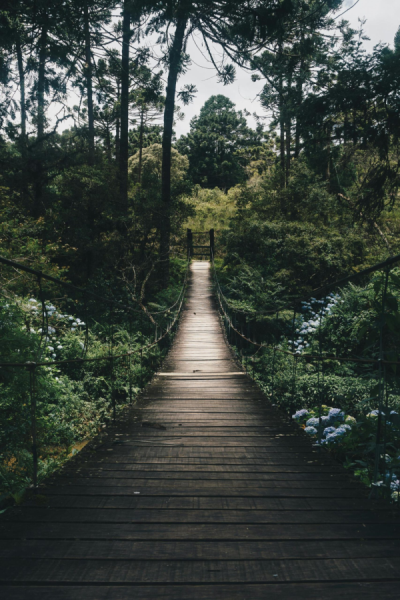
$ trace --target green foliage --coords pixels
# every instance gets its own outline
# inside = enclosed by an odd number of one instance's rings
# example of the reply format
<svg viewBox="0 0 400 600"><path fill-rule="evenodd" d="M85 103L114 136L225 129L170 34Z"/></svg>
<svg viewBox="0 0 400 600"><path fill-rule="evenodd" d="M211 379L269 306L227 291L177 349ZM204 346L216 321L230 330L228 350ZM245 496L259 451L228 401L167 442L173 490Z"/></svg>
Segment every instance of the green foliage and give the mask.
<svg viewBox="0 0 400 600"><path fill-rule="evenodd" d="M367 414L362 414L356 418L343 412L326 405L297 411L293 416L296 421L313 440L316 445L320 444L326 447L335 458L343 462L345 467L352 470L362 483L370 487L375 484L389 498L398 503L400 490L398 474L400 466L398 430L398 415L394 412L382 414L381 429L385 436L384 453L378 457L378 482L374 482L375 477L374 468L376 457L377 443L378 411L372 411Z"/></svg>
<svg viewBox="0 0 400 600"><path fill-rule="evenodd" d="M136 223L136 236L140 231L144 243L142 247L154 245L158 236L158 232L162 227L164 211L161 195L162 163L162 144L153 144L135 153L129 160L129 172L131 184L130 196L133 204L133 218ZM172 147L171 176L171 226L173 235L179 235L184 221L193 211L182 195L188 192L189 185L186 177L189 164L187 157L182 155Z"/></svg>
<svg viewBox="0 0 400 600"><path fill-rule="evenodd" d="M236 111L232 102L223 95L209 97L200 111L200 116L192 118L190 133L186 136L181 136L176 145L180 152L187 155L189 159L189 174L194 183L207 188L213 188L218 187L226 191L233 186L246 180L246 166L250 163L252 147L261 145L263 138L263 130L261 126L255 131L249 128L241 111Z"/></svg>
<svg viewBox="0 0 400 600"><path fill-rule="evenodd" d="M142 161L142 178L143 186L153 192L161 187L162 155L162 148L161 144L154 144L144 149L141 158L138 150L129 160L129 170L132 180L136 182L139 181L138 173L140 157ZM189 164L187 157L182 155L172 147L171 176L171 181L176 195L176 189L181 185L185 178L188 170Z"/></svg>
<svg viewBox="0 0 400 600"><path fill-rule="evenodd" d="M255 218L241 220L238 216L234 222L236 226L226 233L225 238L228 255L225 259L228 273L235 276L236 288L239 284L238 279L244 276L246 269L250 268L257 271L265 283L272 281L279 285L286 295L309 293L313 289L326 282L334 280L345 274L356 264L363 265L367 251L364 240L355 232L349 232L349 236L344 236L333 228L317 226L311 223L287 222L261 222Z"/></svg>
<svg viewBox="0 0 400 600"><path fill-rule="evenodd" d="M161 144L162 140L162 127L159 125L144 125L142 132L140 126L133 128L129 130L129 154L132 158L140 149L140 147L146 148L155 144Z"/></svg>
<svg viewBox="0 0 400 600"><path fill-rule="evenodd" d="M206 232L213 228L217 231L228 229L231 221L235 215L237 210L237 198L240 194L240 189L235 187L230 189L226 194L218 188L210 189L205 189L196 184L191 195L184 198L193 208L194 215L185 222L184 226L199 232Z"/></svg>

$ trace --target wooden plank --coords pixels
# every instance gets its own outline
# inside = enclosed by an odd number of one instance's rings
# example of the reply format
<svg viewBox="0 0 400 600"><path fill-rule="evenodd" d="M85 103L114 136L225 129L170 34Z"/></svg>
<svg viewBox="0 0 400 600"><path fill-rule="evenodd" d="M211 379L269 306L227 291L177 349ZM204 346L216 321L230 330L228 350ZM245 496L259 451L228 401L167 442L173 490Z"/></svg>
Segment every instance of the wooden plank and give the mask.
<svg viewBox="0 0 400 600"><path fill-rule="evenodd" d="M2 523L0 527L0 539L6 540L17 539L51 539L112 540L219 540L233 541L246 540L357 540L379 539L398 540L400 535L400 527L399 523L361 524L222 524L184 524L180 523L168 524L126 524L122 525L110 523L95 524L81 523L72 530L70 523L19 523Z"/></svg>
<svg viewBox="0 0 400 600"><path fill-rule="evenodd" d="M196 474L203 473L222 474L227 475L234 472L236 477L240 474L260 473L291 474L300 475L314 473L338 473L343 477L343 471L340 466L332 465L320 466L322 465L305 465L299 461L299 464L287 466L283 465L247 464L248 460L235 464L209 464L208 462L199 464L189 464L185 463L177 464L153 462L138 462L120 463L119 461L109 462L102 461L101 463L97 462L92 462L79 469L79 473L89 473L96 475L99 473L112 472L120 477L120 473L133 472L171 472L188 475L196 478ZM63 473L69 475L77 473L76 468L69 470L68 465L63 469Z"/></svg>
<svg viewBox="0 0 400 600"><path fill-rule="evenodd" d="M316 512L327 510L333 511L352 510L387 510L387 504L381 501L373 503L366 498L303 498L296 496L292 498L260 497L204 496L156 496L142 495L120 496L74 496L52 495L47 498L48 506L67 508L94 508L125 509L145 508L149 509L212 510L243 510L247 511L268 510L308 510Z"/></svg>
<svg viewBox="0 0 400 600"><path fill-rule="evenodd" d="M60 585L6 586L2 588L2 598L9 600L63 600L125 600L133 598L137 600L188 600L241 600L249 598L253 600L283 600L283 598L294 598L298 600L337 600L339 595L341 600L377 600L394 600L398 594L398 582L371 582L348 582L301 583L269 584L247 584L227 583L217 585L213 584L167 585L134 585L88 585L82 586L72 585L64 586Z"/></svg>
<svg viewBox="0 0 400 600"><path fill-rule="evenodd" d="M325 524L338 523L342 524L349 523L357 524L372 523L400 523L400 515L393 515L393 511L343 511L335 510L329 511L293 510L233 510L225 508L220 510L205 509L141 509L137 506L134 511L130 509L100 509L48 508L26 507L23 511L17 510L8 516L8 522L22 522L45 523L53 521L59 523L207 523L249 523L253 524L288 523L300 524L315 523Z"/></svg>
<svg viewBox="0 0 400 600"><path fill-rule="evenodd" d="M23 564L17 559L2 559L0 563L0 580L4 582L35 582L39 581L51 583L61 582L98 583L145 583L150 580L154 583L190 583L195 584L232 582L237 583L269 583L308 582L357 581L400 581L400 557L376 558L361 558L305 560L235 560L227 561L221 560L209 561L193 560L175 561L111 560L83 559L66 561L57 559L24 559Z"/></svg>
<svg viewBox="0 0 400 600"><path fill-rule="evenodd" d="M24 558L87 559L141 559L152 560L156 559L173 560L225 560L284 559L288 560L304 558L312 559L333 558L391 558L400 556L399 545L394 541L368 540L360 541L346 540L302 541L242 541L238 542L202 541L160 541L156 543L147 541L109 541L43 540L10 540L6 545L0 546L0 557Z"/></svg>
<svg viewBox="0 0 400 600"><path fill-rule="evenodd" d="M287 490L297 490L300 496L303 491L312 490L316 491L332 489L332 482L316 478L311 481L304 481L303 479L291 481L284 480L280 481L261 481L257 478L244 480L237 480L233 477L226 481L220 481L213 479L203 481L199 478L187 480L168 477L164 480L160 478L151 479L139 478L126 479L118 478L103 478L99 481L96 477L79 477L64 479L59 476L55 481L57 486L68 489L72 487L90 489L92 486L107 492L109 488L116 490L121 488L128 493L133 489L145 488L150 490L154 487L160 490L164 489L174 489L178 492L187 492L192 489L201 490L213 489L225 493L229 489L237 491L249 488L253 490L263 490L267 495L269 491L280 491L284 496ZM361 493L363 488L349 480L340 484L342 489Z"/></svg>
<svg viewBox="0 0 400 600"><path fill-rule="evenodd" d="M65 479L58 476L56 482L60 485L65 485L72 481L71 475L76 479L83 480L83 486L89 481L96 481L95 485L137 485L137 482L154 480L158 482L165 480L179 483L196 480L198 482L209 481L221 483L228 479L231 484L233 476L236 483L243 481L253 486L257 482L274 483L283 487L300 482L304 485L310 484L315 487L328 484L329 487L343 481L343 473L333 473L328 472L306 473L302 472L276 473L234 472L225 473L201 472L194 473L177 471L167 472L162 470L156 471L119 472L111 471L96 471L91 470L70 474Z"/></svg>

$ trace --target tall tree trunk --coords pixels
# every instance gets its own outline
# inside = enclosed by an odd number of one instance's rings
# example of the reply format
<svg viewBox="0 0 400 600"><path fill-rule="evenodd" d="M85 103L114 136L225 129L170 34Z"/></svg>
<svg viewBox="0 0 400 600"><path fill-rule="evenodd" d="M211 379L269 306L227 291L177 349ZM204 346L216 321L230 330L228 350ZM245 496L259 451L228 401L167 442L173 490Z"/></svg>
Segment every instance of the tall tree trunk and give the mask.
<svg viewBox="0 0 400 600"><path fill-rule="evenodd" d="M45 126L45 110L44 106L45 100L45 73L46 61L47 39L47 25L43 25L43 26L39 42L39 56L38 77L37 100L37 136L39 139L43 137Z"/></svg>
<svg viewBox="0 0 400 600"><path fill-rule="evenodd" d="M353 124L352 122L353 132L353 144L354 146L357 145L358 140L357 131L356 111L356 108L353 108L352 114Z"/></svg>
<svg viewBox="0 0 400 600"><path fill-rule="evenodd" d="M39 42L39 58L38 75L37 98L37 133L38 143L37 147L39 154L42 147L45 128L45 73L46 65L47 43L47 24L43 24ZM39 218L41 211L43 192L43 165L40 155L36 162L34 203L33 214L35 219Z"/></svg>
<svg viewBox="0 0 400 600"><path fill-rule="evenodd" d="M348 138L348 131L349 127L348 118L348 114L346 111L344 114L343 137L343 143L346 144L347 144Z"/></svg>
<svg viewBox="0 0 400 600"><path fill-rule="evenodd" d="M119 166L120 156L120 84L121 83L117 82L117 107L116 126L115 145L115 149L116 161Z"/></svg>
<svg viewBox="0 0 400 600"><path fill-rule="evenodd" d="M301 57L300 60L298 78L296 84L296 89L295 96L296 100L295 113L296 122L295 133L295 143L294 156L298 158L300 151L300 127L299 112L301 108L303 100L303 86L305 66L305 60L302 51L304 40L304 30L302 26L301 30L300 39L301 43L300 50ZM303 16L303 9L301 12Z"/></svg>
<svg viewBox="0 0 400 600"><path fill-rule="evenodd" d="M144 106L143 104L141 108L140 123L139 144L139 166L138 179L139 185L141 182L142 162L143 140L144 117Z"/></svg>
<svg viewBox="0 0 400 600"><path fill-rule="evenodd" d="M286 184L288 181L290 172L291 160L291 119L289 114L286 119L286 174Z"/></svg>
<svg viewBox="0 0 400 600"><path fill-rule="evenodd" d="M107 158L110 163L111 163L112 159L112 155L111 142L110 128L109 121L107 122L106 131L106 142Z"/></svg>
<svg viewBox="0 0 400 600"><path fill-rule="evenodd" d="M86 85L87 89L88 117L88 129L89 137L88 141L89 145L89 164L93 166L94 162L95 143L94 124L93 93L92 74L91 43L90 36L88 2L89 1L85 0L84 5L84 23L85 45L85 59L86 63L85 68Z"/></svg>
<svg viewBox="0 0 400 600"><path fill-rule="evenodd" d="M326 179L329 183L331 174L330 168L331 158L331 131L329 126L327 126L326 136L327 142L327 158L326 175Z"/></svg>
<svg viewBox="0 0 400 600"><path fill-rule="evenodd" d="M163 268L164 278L168 282L169 274L169 256L170 234L170 214L171 192L171 150L175 101L176 85L179 72L180 62L187 22L187 17L178 17L174 38L169 57L169 69L166 92L166 96L164 112L164 125L162 143L162 187L161 192L164 209L163 221L161 229L160 242L160 258L166 261Z"/></svg>
<svg viewBox="0 0 400 600"><path fill-rule="evenodd" d="M19 77L20 89L20 102L21 124L21 138L23 142L23 146L25 146L26 136L26 112L25 89L25 77L23 63L22 51L20 41L21 40L17 39L16 46L17 60Z"/></svg>
<svg viewBox="0 0 400 600"><path fill-rule="evenodd" d="M122 34L122 50L121 73L121 122L120 145L120 157L119 161L120 179L120 202L125 205L127 211L128 199L128 154L129 148L128 143L129 121L129 55L130 33L130 14L128 8L128 0L124 0L123 9Z"/></svg>
<svg viewBox="0 0 400 600"><path fill-rule="evenodd" d="M296 96L297 100L296 113L296 117L295 140L295 144L294 157L298 158L300 151L300 130L299 111L301 107L303 99L303 84L302 75L303 65L303 61L301 62L299 79L298 79L296 87Z"/></svg>
<svg viewBox="0 0 400 600"><path fill-rule="evenodd" d="M285 123L286 135L286 186L289 178L290 171L291 161L291 127L292 121L291 117L292 111L292 76L293 75L289 74L287 88L287 107Z"/></svg>
<svg viewBox="0 0 400 600"><path fill-rule="evenodd" d="M25 76L21 44L19 37L18 36L16 43L17 62L20 88L20 102L21 124L20 147L21 155L24 161L27 156L27 146L26 127L27 123L25 89ZM22 186L22 195L25 201L29 199L28 184L26 177L23 177L21 182Z"/></svg>
<svg viewBox="0 0 400 600"><path fill-rule="evenodd" d="M281 178L281 187L284 188L285 186L285 107L283 93L283 77L284 76L280 75L279 82L279 91L278 89L279 97L279 114L280 136L280 156Z"/></svg>
<svg viewBox="0 0 400 600"><path fill-rule="evenodd" d="M285 124L284 111L285 113L283 102L281 102L280 115L279 119L280 121L280 164L282 173L281 177L281 181L282 187L285 187Z"/></svg>

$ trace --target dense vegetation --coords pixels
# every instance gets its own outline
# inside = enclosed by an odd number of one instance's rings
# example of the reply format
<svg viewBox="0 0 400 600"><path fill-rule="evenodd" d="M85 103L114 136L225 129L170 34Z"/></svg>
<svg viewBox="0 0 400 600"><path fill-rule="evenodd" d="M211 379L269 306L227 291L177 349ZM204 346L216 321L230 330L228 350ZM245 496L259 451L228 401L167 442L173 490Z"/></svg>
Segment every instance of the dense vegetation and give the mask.
<svg viewBox="0 0 400 600"><path fill-rule="evenodd" d="M236 325L267 346L250 359L251 347L232 337L236 350L245 354L257 381L287 411L309 410L298 418L319 443L322 432L306 421L323 415L337 431L345 418L355 418L358 425L345 427L326 444L352 466L357 459L366 483L377 479L376 456L387 455L394 465L399 452L396 418L378 420L387 441L381 448L373 411L384 402L387 412L400 412L397 366L385 368L384 379L376 364L327 360L321 365L306 359L312 352L361 359L399 360L399 274L395 267L385 285L381 271L312 300L313 290L399 252L400 118L400 32L391 45L379 45L369 54L363 48L363 31L353 31L341 16L342 0L295 0L244 2L111 0L75 2L26 0L3 3L0 13L0 225L1 255L120 303L121 311L63 289L2 265L1 270L1 362L54 361L76 357L96 358L110 353L123 354L154 339L154 328L167 326L149 314L174 304L185 276L185 227L198 231L216 230L218 275ZM154 346L139 367L138 356L115 361L111 375L109 361L41 367L36 377L40 471L42 475L106 424L115 403L119 408L134 400L166 348ZM0 369L1 471L4 489L16 494L29 483L32 469L31 377L27 369ZM187 43L193 34L200 37L221 85L233 82L237 68L250 69L253 79L264 83L256 129L247 125L247 111L237 111L234 103L222 94L210 97L192 121L188 133L176 140L173 122L183 117L181 106L193 101L197 90L193 84L178 88L179 76L191 68ZM295 311L284 308L300 297L309 301ZM329 407L341 409L330 419ZM384 293L386 303L383 317L381 307ZM152 50L161 48L162 60Z"/></svg>

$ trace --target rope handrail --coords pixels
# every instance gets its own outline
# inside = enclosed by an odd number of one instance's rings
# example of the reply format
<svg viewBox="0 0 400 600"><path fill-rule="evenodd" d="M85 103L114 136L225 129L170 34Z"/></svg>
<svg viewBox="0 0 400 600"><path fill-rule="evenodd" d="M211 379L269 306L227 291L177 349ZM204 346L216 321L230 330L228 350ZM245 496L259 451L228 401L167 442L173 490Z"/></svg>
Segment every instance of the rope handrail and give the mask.
<svg viewBox="0 0 400 600"><path fill-rule="evenodd" d="M334 355L313 355L305 353L300 354L284 350L278 346L274 346L273 344L260 344L252 340L239 331L233 324L231 319L224 309L219 297L219 294L217 294L220 306L223 313L231 328L244 340L254 346L260 349L263 348L269 348L288 355L298 358L302 358L308 360L333 360L350 362L372 364L380 364L400 365L400 361L390 361L382 359L365 359L353 357L342 357Z"/></svg>
<svg viewBox="0 0 400 600"><path fill-rule="evenodd" d="M0 256L0 263L4 264L31 274L41 279L45 279L63 287L68 288L76 292L93 298L105 304L113 304L132 312L139 314L146 314L144 310L139 310L125 304L121 301L115 300L115 299L102 296L85 288L82 288L75 285L22 264L7 258ZM147 310L147 314L152 315L162 314L170 310L178 304L180 296L179 294L177 301L171 306L161 311L151 312Z"/></svg>
<svg viewBox="0 0 400 600"><path fill-rule="evenodd" d="M378 358L379 359L366 359L354 357L340 357L333 355L329 356L325 355L313 355L305 353L300 354L286 350L284 350L278 346L271 344L261 344L252 340L246 336L235 327L225 309L221 300L221 295L228 305L229 305L228 301L221 290L214 263L213 256L212 257L212 269L217 288L217 297L220 308L231 329L244 340L248 343L260 349L265 348L269 348L282 353L298 358L302 358L308 360L333 360L358 363L371 364L375 364L400 365L400 361L391 361ZM378 264L387 266L387 261ZM236 313L236 309L231 309ZM400 260L400 256L399 254L398 260Z"/></svg>
<svg viewBox="0 0 400 600"><path fill-rule="evenodd" d="M135 355L139 352L153 347L168 335L174 326L177 320L182 308L184 296L184 292L186 288L189 266L189 262L188 262L184 281L178 300L171 308L177 305L180 299L180 305L176 315L173 321L163 334L153 342L130 352L117 355L110 354L106 356L91 358L81 358L69 359L61 361L50 361L42 362L28 361L21 363L0 362L0 367L24 367L29 369L41 366L61 365L63 364L93 362L111 360L118 358Z"/></svg>
<svg viewBox="0 0 400 600"><path fill-rule="evenodd" d="M311 291L309 295L305 296L304 295L295 297L291 299L291 304L280 305L273 309L261 312L255 311L248 311L239 308L235 308L230 305L230 300L226 298L221 289L219 282L218 285L220 292L227 305L234 311L241 314L254 315L261 316L274 314L278 311L280 312L286 310L292 309L303 302L308 300L314 296L319 296L324 292L338 287L350 282L357 277L363 277L379 270L386 269L394 264L400 262L400 254L391 257L355 273L352 273L338 280L323 285ZM213 268L215 269L214 260L213 256L212 261Z"/></svg>

